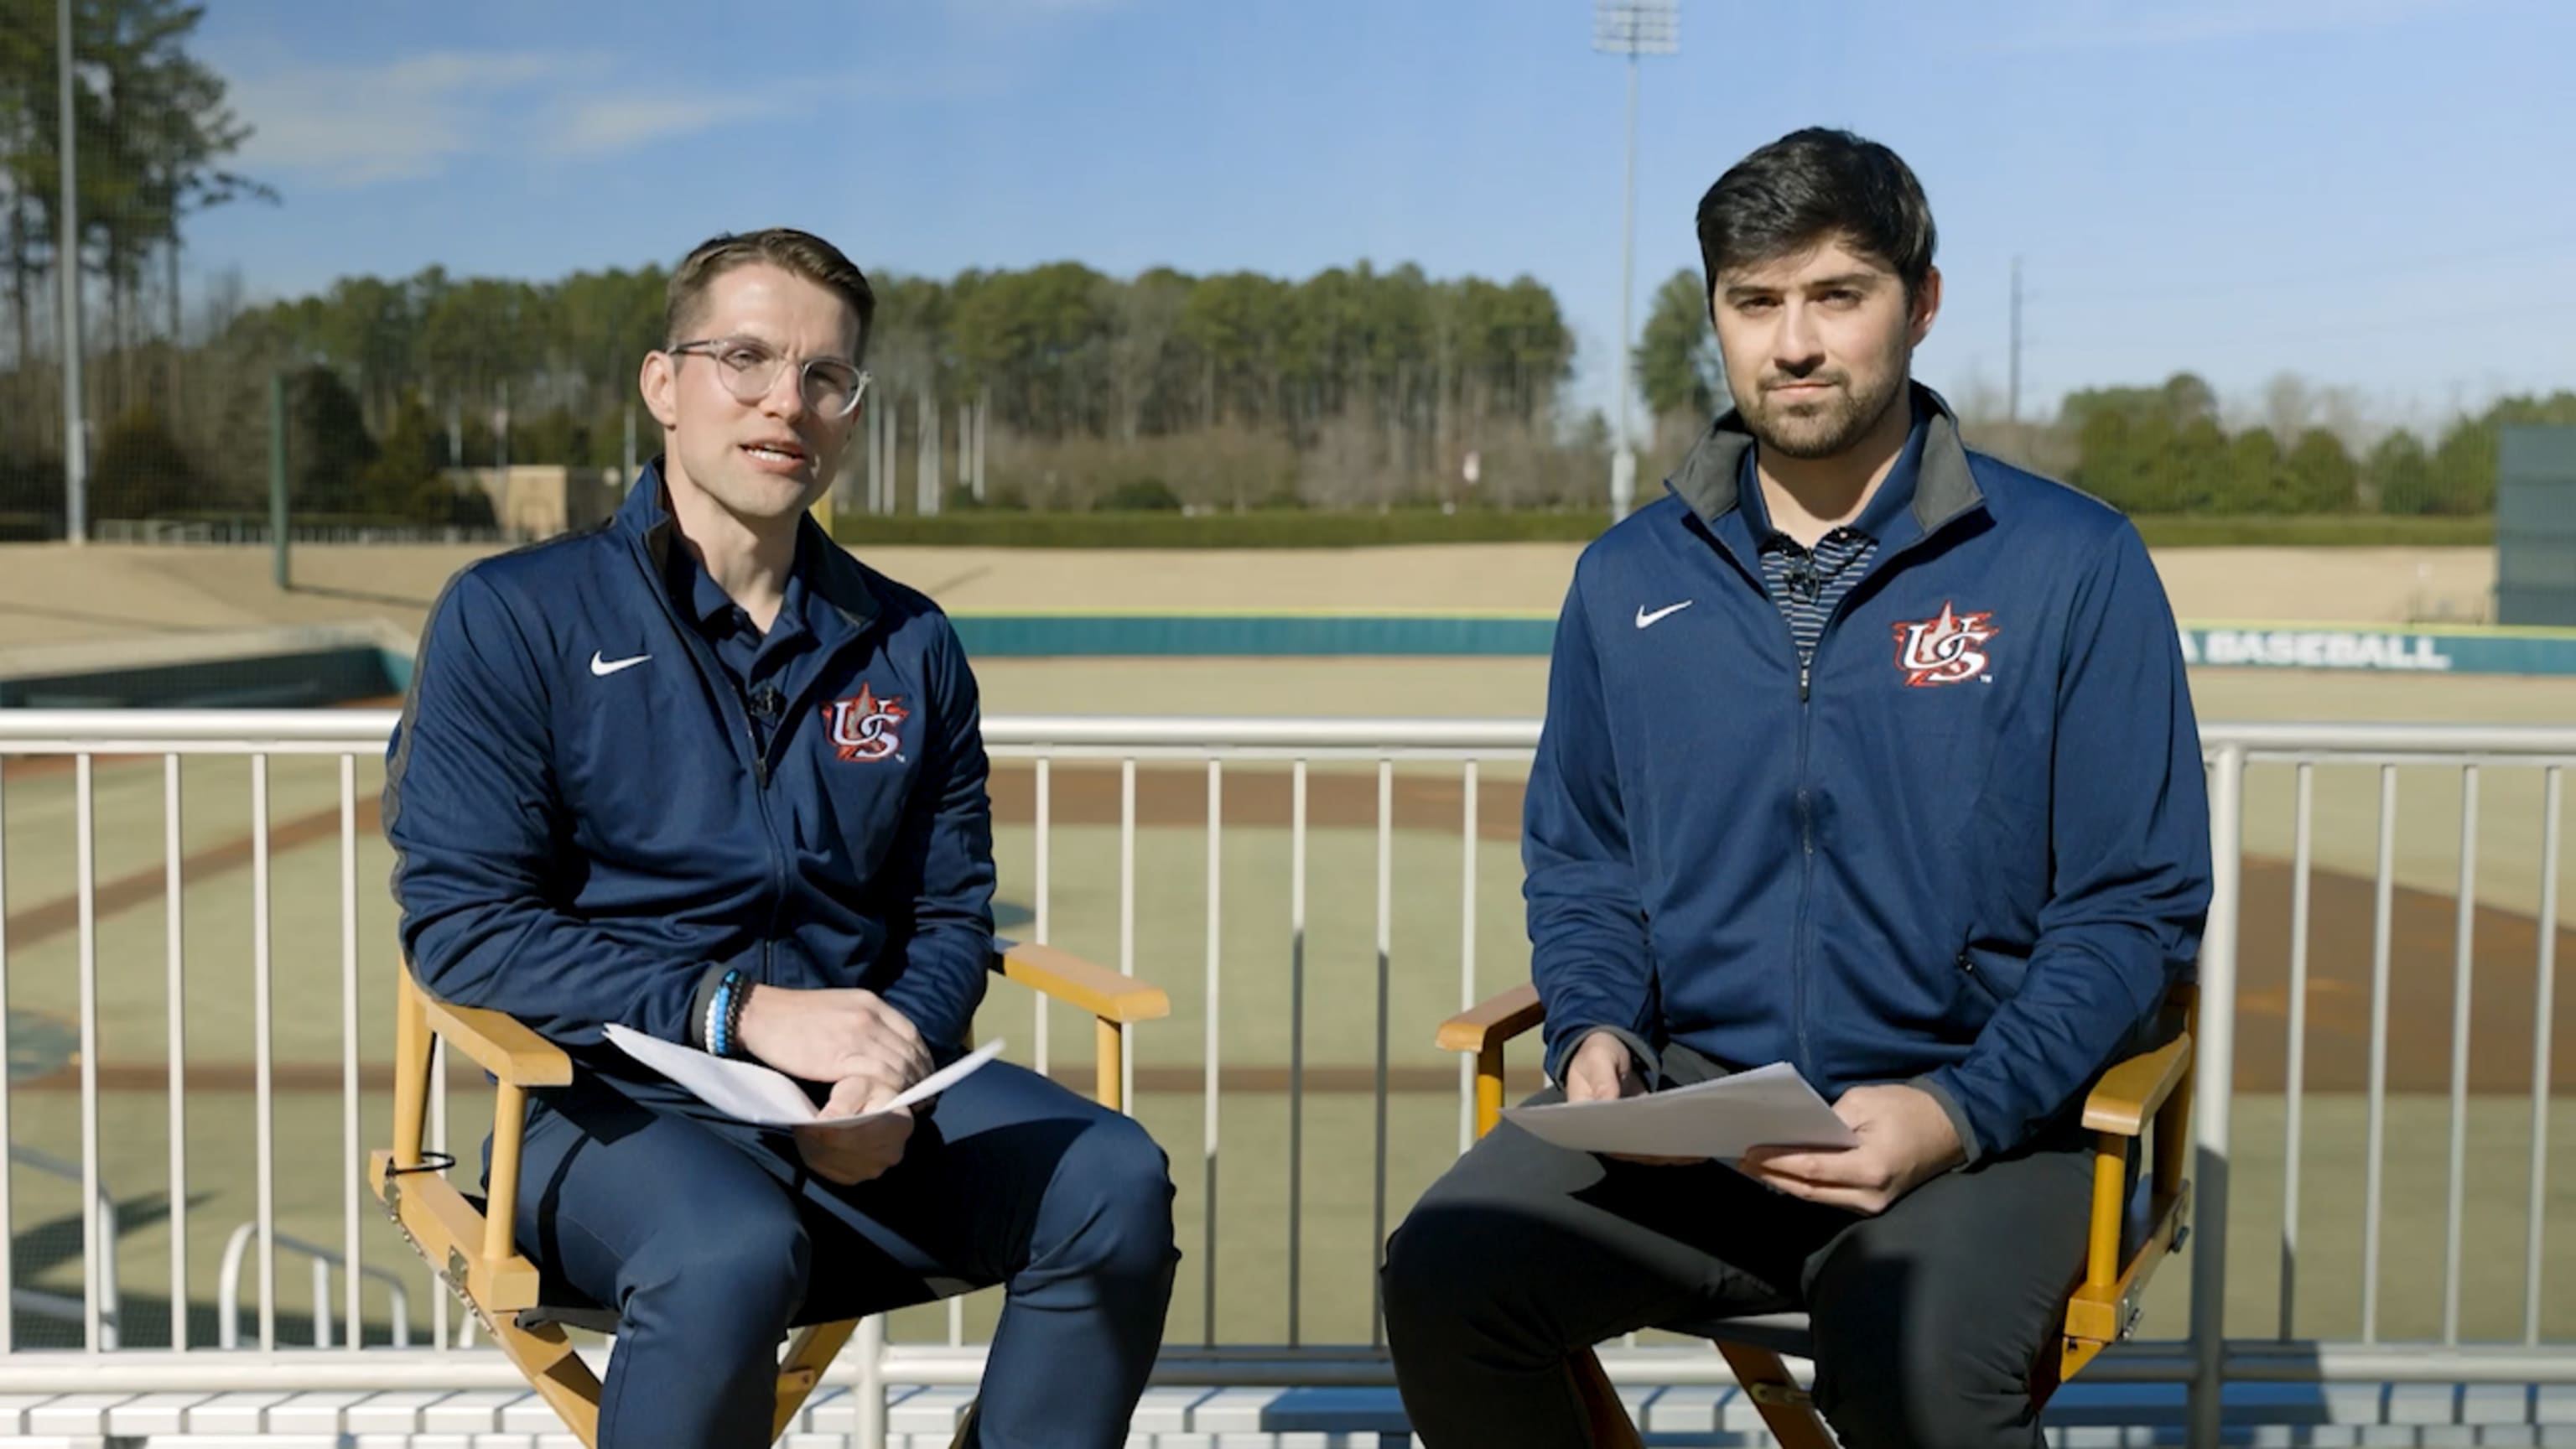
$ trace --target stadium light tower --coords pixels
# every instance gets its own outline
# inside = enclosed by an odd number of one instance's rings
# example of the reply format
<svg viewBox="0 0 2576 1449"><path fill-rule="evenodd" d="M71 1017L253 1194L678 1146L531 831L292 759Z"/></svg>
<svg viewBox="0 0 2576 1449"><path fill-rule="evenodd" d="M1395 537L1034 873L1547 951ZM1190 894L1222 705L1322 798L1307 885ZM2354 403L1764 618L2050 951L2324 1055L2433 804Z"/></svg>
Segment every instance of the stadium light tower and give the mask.
<svg viewBox="0 0 2576 1449"><path fill-rule="evenodd" d="M1634 500L1636 460L1631 438L1630 359L1638 77L1638 60L1642 55L1676 55L1679 44L1679 0L1595 0L1594 50L1627 57L1626 155L1619 338L1615 347L1618 428L1613 440L1611 511L1614 522L1630 512Z"/></svg>

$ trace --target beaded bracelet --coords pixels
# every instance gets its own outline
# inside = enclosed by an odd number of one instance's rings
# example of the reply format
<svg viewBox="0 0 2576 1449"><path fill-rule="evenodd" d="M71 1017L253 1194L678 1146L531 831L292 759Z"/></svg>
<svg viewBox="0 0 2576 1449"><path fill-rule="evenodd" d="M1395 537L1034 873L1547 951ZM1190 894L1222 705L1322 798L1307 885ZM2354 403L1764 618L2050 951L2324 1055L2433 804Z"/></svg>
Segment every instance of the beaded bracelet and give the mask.
<svg viewBox="0 0 2576 1449"><path fill-rule="evenodd" d="M738 1034L742 973L736 968L729 969L720 980L709 1002L705 1036L711 1053L720 1057L737 1056L735 1039Z"/></svg>
<svg viewBox="0 0 2576 1449"><path fill-rule="evenodd" d="M748 1059L749 1054L742 1044L741 1029L742 1017L752 986L737 970L728 973L727 981L721 991L724 1050L719 1054Z"/></svg>

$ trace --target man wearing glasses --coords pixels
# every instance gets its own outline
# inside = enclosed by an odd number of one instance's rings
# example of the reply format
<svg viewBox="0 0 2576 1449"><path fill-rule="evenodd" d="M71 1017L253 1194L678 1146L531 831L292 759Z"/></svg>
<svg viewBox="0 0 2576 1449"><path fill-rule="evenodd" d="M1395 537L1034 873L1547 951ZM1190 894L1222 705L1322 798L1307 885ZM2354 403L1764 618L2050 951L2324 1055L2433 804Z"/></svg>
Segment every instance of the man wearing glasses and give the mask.
<svg viewBox="0 0 2576 1449"><path fill-rule="evenodd" d="M768 1066L807 1083L828 1117L868 1112L962 1052L986 978L995 872L976 682L954 631L932 601L850 558L809 517L855 427L874 297L861 271L819 237L775 229L705 242L670 279L666 345L642 361L640 389L667 442L602 528L478 562L455 577L431 612L389 759L383 807L405 948L422 987L445 1002L504 1010L565 1047L579 1065L571 1087L531 1093L516 1238L550 1283L621 1314L599 1418L602 1449L769 1443L778 1341L792 1325L860 1316L998 1282L1008 1293L969 1445L1120 1445L1160 1340L1175 1262L1167 1161L1142 1128L1030 1072L995 1061L924 1108L845 1127L768 1132L725 1119L602 1039L607 1023Z"/></svg>

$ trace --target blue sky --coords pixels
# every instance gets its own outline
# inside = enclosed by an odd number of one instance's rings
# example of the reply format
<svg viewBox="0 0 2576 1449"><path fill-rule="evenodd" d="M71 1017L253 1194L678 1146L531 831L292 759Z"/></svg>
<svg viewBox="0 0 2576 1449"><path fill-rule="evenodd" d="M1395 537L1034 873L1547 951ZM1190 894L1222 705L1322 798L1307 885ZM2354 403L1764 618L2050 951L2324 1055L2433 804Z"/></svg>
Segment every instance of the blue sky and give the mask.
<svg viewBox="0 0 2576 1449"><path fill-rule="evenodd" d="M1123 276L1152 265L1303 276L1336 263L1417 261L1435 275L1536 276L1557 291L1578 330L1578 398L1605 404L1618 314L1624 63L1590 50L1590 0L776 0L755 8L682 0L349 4L343 0L211 5L198 43L257 132L240 164L283 192L283 204L210 213L192 231L192 271L236 274L254 298L312 291L347 273L557 276L574 269L670 261L708 232L781 222L816 228L870 267L933 274L1071 258ZM1939 224L1948 302L1917 372L1955 397L2006 381L2011 260L2024 270L2024 412L2049 410L2065 389L2199 370L2252 417L2268 380L2285 369L2351 394L2372 417L2421 425L2502 392L2576 386L2576 6L2552 0L2009 0L1957 5L1877 0L1791 5L1682 0L1682 53L1641 66L1635 305L1672 270L1697 265L1690 213L1702 189L1743 152L1801 124L1843 124L1895 146L1923 176Z"/></svg>

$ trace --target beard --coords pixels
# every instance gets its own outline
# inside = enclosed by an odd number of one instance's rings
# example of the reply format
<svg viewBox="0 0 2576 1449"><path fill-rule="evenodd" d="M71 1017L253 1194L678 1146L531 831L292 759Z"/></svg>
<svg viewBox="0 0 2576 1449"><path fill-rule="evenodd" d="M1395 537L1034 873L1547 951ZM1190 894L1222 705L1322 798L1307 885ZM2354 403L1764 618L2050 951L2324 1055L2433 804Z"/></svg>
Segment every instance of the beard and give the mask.
<svg viewBox="0 0 2576 1449"><path fill-rule="evenodd" d="M1760 446L1787 457L1808 461L1830 458L1854 448L1884 416L1905 389L1908 373L1904 355L1891 358L1872 385L1857 389L1849 371L1836 371L1790 381L1826 383L1828 390L1821 395L1797 400L1785 399L1765 385L1750 399L1739 396L1736 401L1747 426Z"/></svg>

